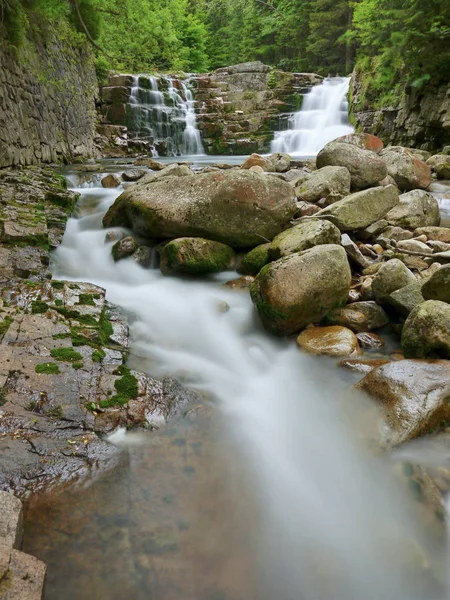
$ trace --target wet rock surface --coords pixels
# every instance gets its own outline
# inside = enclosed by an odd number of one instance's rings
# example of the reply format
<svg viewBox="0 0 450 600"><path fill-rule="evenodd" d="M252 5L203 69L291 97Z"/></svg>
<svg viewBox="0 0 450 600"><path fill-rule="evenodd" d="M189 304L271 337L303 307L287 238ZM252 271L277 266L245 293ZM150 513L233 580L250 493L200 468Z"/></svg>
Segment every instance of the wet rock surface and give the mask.
<svg viewBox="0 0 450 600"><path fill-rule="evenodd" d="M297 337L297 344L304 350L313 354L319 355L357 357L360 353L360 349L357 337L351 330L341 326L330 326L326 327L313 327L305 330Z"/></svg>

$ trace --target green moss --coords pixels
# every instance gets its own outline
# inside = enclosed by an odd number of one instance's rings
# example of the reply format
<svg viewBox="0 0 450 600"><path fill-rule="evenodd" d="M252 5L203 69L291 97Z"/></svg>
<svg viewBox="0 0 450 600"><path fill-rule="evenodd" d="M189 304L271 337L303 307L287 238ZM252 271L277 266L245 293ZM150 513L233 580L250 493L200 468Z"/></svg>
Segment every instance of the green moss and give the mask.
<svg viewBox="0 0 450 600"><path fill-rule="evenodd" d="M59 361L66 362L75 362L79 361L83 358L81 354L73 350L73 348L60 348L56 349L52 349L50 353L52 357Z"/></svg>
<svg viewBox="0 0 450 600"><path fill-rule="evenodd" d="M55 306L61 306L63 305L63 301L60 299L55 299Z"/></svg>
<svg viewBox="0 0 450 600"><path fill-rule="evenodd" d="M99 407L102 408L106 408L122 406L126 405L130 399L126 395L117 394L106 400L99 402Z"/></svg>
<svg viewBox="0 0 450 600"><path fill-rule="evenodd" d="M51 284L52 288L58 290L60 290L64 289L65 285L66 284L62 281L52 281Z"/></svg>
<svg viewBox="0 0 450 600"><path fill-rule="evenodd" d="M104 358L105 358L106 354L103 350L94 350L92 353L92 359L94 362L101 363Z"/></svg>
<svg viewBox="0 0 450 600"><path fill-rule="evenodd" d="M60 339L67 339L71 337L69 333L62 333L60 334L56 334L51 337L55 340Z"/></svg>
<svg viewBox="0 0 450 600"><path fill-rule="evenodd" d="M76 304L80 305L84 305L95 306L94 298L98 298L101 296L98 294L79 294L79 299L77 303Z"/></svg>
<svg viewBox="0 0 450 600"><path fill-rule="evenodd" d="M60 373L59 366L55 363L51 362L47 362L45 363L41 363L36 365L35 370L36 373L43 374L58 374Z"/></svg>
<svg viewBox="0 0 450 600"><path fill-rule="evenodd" d="M82 362L74 362L72 365L72 367L76 370L78 370L84 367L84 363Z"/></svg>
<svg viewBox="0 0 450 600"><path fill-rule="evenodd" d="M111 323L108 319L105 307L102 311L98 324L98 333L100 341L102 346L107 346L110 342L110 338L112 334L113 336L114 331Z"/></svg>
<svg viewBox="0 0 450 600"><path fill-rule="evenodd" d="M137 397L138 393L138 382L136 378L132 375L130 370L126 367L122 365L122 366L115 370L113 374L119 374L123 377L115 381L114 386L118 393L128 396L129 399Z"/></svg>
<svg viewBox="0 0 450 600"><path fill-rule="evenodd" d="M161 252L162 259L161 270L166 273L178 273L190 275L197 275L220 272L229 268L233 261L235 255L233 250L227 245L212 241L199 238L193 238L180 241L175 240L165 245Z"/></svg>
<svg viewBox="0 0 450 600"><path fill-rule="evenodd" d="M51 416L60 419L62 419L63 415L63 410L61 405L59 405L55 407L46 412L47 417L48 416Z"/></svg>
<svg viewBox="0 0 450 600"><path fill-rule="evenodd" d="M266 243L258 246L246 254L243 259L240 266L240 271L242 274L257 275L264 266L270 262L269 254L269 250L270 244Z"/></svg>
<svg viewBox="0 0 450 600"><path fill-rule="evenodd" d="M47 303L43 302L40 296L39 296L37 300L33 301L31 305L31 310L32 314L42 314L48 311L50 307Z"/></svg>
<svg viewBox="0 0 450 600"><path fill-rule="evenodd" d="M13 317L8 316L4 318L0 324L0 337L2 337L5 335L13 321Z"/></svg>

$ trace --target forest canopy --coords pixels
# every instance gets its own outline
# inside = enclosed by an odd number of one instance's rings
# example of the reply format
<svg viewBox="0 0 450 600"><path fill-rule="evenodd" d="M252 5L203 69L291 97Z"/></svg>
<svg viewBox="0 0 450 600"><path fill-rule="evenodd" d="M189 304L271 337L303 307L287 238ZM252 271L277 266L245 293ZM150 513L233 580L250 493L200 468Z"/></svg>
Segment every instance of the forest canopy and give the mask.
<svg viewBox="0 0 450 600"><path fill-rule="evenodd" d="M0 15L8 42L19 47L30 29L36 29L45 20L68 26L81 35L87 35L101 50L97 49L100 70L113 69L132 72L181 71L200 72L239 62L258 60L288 71L314 71L323 75L348 74L355 67L372 74L375 87L388 90L400 82L420 86L432 79L436 82L448 81L450 77L450 2L446 0L246 0L0 0Z"/></svg>

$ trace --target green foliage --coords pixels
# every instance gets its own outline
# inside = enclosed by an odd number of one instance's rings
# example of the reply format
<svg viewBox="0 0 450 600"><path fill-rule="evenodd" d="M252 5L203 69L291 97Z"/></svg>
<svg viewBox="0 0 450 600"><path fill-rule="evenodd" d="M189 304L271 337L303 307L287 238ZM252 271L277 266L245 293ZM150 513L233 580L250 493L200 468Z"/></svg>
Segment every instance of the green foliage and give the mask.
<svg viewBox="0 0 450 600"><path fill-rule="evenodd" d="M63 362L74 362L74 363L78 362L83 358L81 354L73 350L73 348L57 348L50 351L51 356L57 360Z"/></svg>
<svg viewBox="0 0 450 600"><path fill-rule="evenodd" d="M60 372L58 365L56 363L48 362L47 363L43 363L37 364L35 368L35 372L41 374L59 374Z"/></svg>

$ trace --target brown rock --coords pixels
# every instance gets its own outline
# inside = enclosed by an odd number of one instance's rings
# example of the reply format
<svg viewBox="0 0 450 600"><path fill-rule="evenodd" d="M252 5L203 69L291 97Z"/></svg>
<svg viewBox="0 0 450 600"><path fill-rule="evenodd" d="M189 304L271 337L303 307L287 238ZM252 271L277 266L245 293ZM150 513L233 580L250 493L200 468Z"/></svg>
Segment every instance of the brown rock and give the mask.
<svg viewBox="0 0 450 600"><path fill-rule="evenodd" d="M297 342L300 347L308 352L313 354L333 356L358 356L360 352L358 341L354 333L350 330L344 327L338 326L329 326L325 327L313 327L305 330L297 337Z"/></svg>
<svg viewBox="0 0 450 600"><path fill-rule="evenodd" d="M103 188L115 188L119 186L120 182L115 175L111 174L109 174L102 179L101 182Z"/></svg>
<svg viewBox="0 0 450 600"><path fill-rule="evenodd" d="M360 373L366 374L372 371L376 368L386 364L390 361L386 359L348 359L339 362L338 366Z"/></svg>
<svg viewBox="0 0 450 600"><path fill-rule="evenodd" d="M225 283L224 285L229 288L236 290L249 289L256 277L250 275L246 275L236 279L232 280Z"/></svg>
<svg viewBox="0 0 450 600"><path fill-rule="evenodd" d="M357 333L356 336L359 342L361 348L366 349L377 349L383 347L385 344L382 338L376 334L367 332Z"/></svg>

